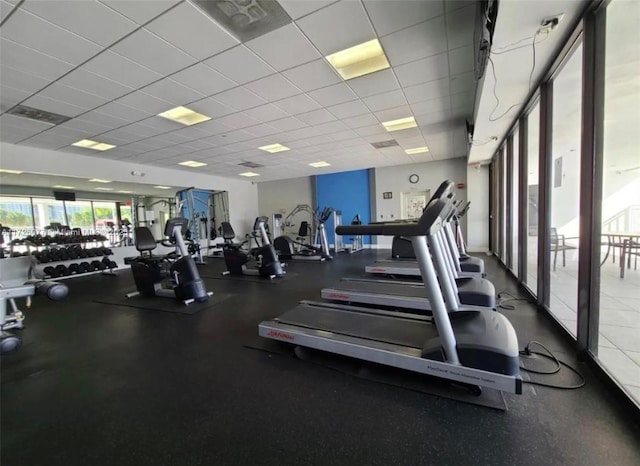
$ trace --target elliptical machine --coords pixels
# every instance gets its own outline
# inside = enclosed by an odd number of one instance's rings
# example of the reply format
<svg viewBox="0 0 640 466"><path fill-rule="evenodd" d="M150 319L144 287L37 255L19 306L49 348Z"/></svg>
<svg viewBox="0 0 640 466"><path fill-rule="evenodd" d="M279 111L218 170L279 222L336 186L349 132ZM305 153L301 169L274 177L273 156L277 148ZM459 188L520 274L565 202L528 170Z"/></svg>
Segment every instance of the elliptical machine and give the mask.
<svg viewBox="0 0 640 466"><path fill-rule="evenodd" d="M145 227L135 227L135 245L141 256L125 259L125 264L130 264L137 290L127 294L127 298L138 296L152 297L153 296L173 298L180 300L186 305L196 302L206 302L213 293L207 291L204 283L201 278L194 260L190 255L183 236L187 228L188 220L184 218L174 218L167 221L164 233L168 239L161 241L162 246L175 247L175 251L165 255L156 256L151 253L157 246L157 242L149 228Z"/></svg>
<svg viewBox="0 0 640 466"><path fill-rule="evenodd" d="M304 261L322 261L334 259L330 252L326 233L325 224L333 212L332 208L326 207L318 217L316 235L316 240L320 243L319 247L299 241L294 240L290 237L285 235L279 237L274 240L274 246L280 256L285 260ZM302 238L306 237L308 226L307 222L302 222L298 236Z"/></svg>
<svg viewBox="0 0 640 466"><path fill-rule="evenodd" d="M266 227L268 221L267 217L257 217L255 221L252 236L241 243L233 243L235 236L234 230L229 222L222 222L221 226L221 230L224 240L223 249L223 253L227 269L222 275L248 275L259 276L270 279L279 278L284 276L285 272L274 247L270 242ZM252 238L258 246L248 251L242 247L251 241ZM247 265L253 260L256 264L256 268L249 268Z"/></svg>

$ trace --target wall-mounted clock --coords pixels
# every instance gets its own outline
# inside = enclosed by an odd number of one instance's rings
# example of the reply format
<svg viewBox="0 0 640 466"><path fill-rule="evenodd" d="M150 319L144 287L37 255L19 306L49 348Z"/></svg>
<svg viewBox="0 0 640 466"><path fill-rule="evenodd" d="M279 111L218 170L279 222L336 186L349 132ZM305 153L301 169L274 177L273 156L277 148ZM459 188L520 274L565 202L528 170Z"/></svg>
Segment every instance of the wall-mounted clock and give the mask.
<svg viewBox="0 0 640 466"><path fill-rule="evenodd" d="M418 183L419 179L419 176L416 174L411 174L409 177L409 182L413 184L414 184Z"/></svg>

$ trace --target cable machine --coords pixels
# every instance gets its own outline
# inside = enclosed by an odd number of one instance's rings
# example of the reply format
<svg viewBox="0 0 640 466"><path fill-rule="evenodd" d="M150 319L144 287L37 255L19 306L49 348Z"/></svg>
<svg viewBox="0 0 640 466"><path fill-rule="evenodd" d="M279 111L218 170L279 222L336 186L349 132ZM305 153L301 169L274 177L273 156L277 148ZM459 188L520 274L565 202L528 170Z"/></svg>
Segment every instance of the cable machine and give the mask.
<svg viewBox="0 0 640 466"><path fill-rule="evenodd" d="M175 200L177 209L183 217L189 219L188 228L190 234L190 238L196 245L200 245L202 239L206 239L206 245L205 250L207 255L217 247L212 245L212 241L218 236L218 232L222 222L229 222L228 195L227 191L208 190L191 187L176 192ZM198 262L203 263L202 251L198 248L197 256Z"/></svg>

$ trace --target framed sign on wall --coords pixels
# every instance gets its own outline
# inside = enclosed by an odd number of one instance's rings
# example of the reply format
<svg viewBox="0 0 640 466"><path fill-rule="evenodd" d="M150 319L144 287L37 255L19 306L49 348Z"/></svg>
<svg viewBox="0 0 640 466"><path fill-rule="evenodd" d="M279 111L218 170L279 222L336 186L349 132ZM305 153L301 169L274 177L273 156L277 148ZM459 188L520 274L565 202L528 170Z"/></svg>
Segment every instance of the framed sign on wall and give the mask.
<svg viewBox="0 0 640 466"><path fill-rule="evenodd" d="M383 192L383 199L392 199L392 192Z"/></svg>

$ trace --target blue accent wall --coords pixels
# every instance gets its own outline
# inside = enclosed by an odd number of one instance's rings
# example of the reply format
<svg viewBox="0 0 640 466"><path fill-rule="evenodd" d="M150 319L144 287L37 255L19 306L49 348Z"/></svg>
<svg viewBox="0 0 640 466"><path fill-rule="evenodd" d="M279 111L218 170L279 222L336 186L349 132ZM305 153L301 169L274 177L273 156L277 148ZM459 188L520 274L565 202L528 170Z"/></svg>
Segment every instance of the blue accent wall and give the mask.
<svg viewBox="0 0 640 466"><path fill-rule="evenodd" d="M331 207L342 212L342 224L349 225L357 213L364 225L370 222L370 200L369 169L360 170L316 176L316 197L319 208ZM326 223L327 237L330 244L334 243L334 232L333 217ZM344 245L350 244L352 237L344 236ZM370 236L365 236L363 240L364 244L371 244Z"/></svg>

